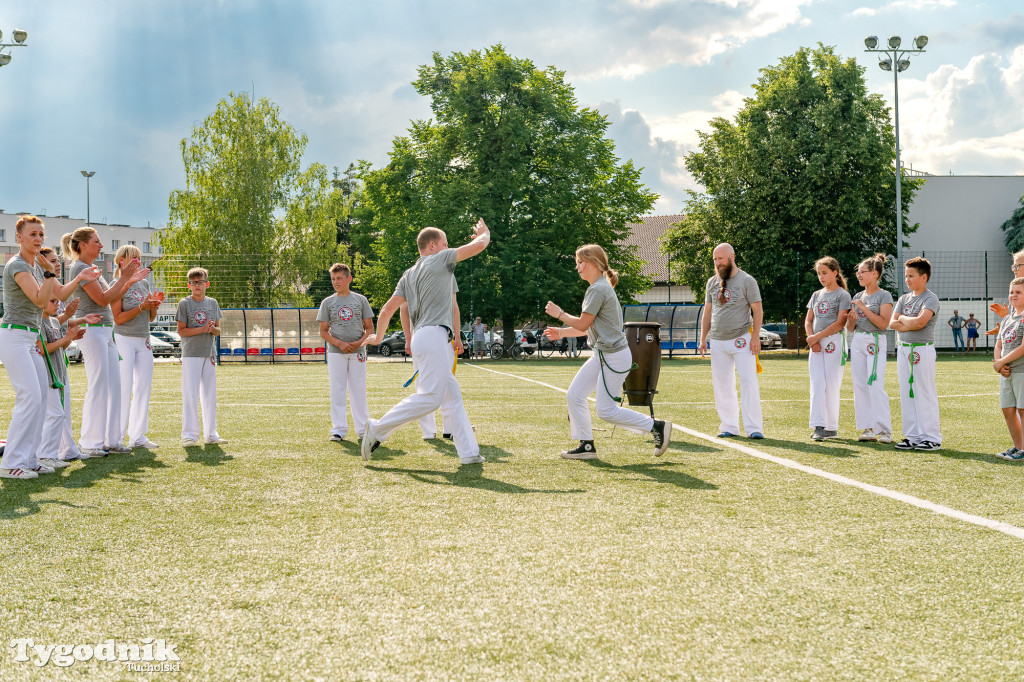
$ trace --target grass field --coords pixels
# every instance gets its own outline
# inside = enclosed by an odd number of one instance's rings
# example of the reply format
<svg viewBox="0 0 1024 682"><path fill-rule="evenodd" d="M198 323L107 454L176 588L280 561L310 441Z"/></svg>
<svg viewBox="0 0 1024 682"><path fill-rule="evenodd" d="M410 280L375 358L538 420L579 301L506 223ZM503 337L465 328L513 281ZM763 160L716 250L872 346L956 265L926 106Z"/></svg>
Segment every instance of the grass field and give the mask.
<svg viewBox="0 0 1024 682"><path fill-rule="evenodd" d="M648 438L619 430L596 433L600 461L567 463L556 455L570 443L563 393L519 377L566 388L579 363L562 360L460 364L459 377L486 464L460 467L451 444L423 441L415 424L398 431L364 466L354 441L329 443L325 365L223 366L218 370L220 433L231 441L223 447L180 448L180 366L157 366L149 434L162 448L87 462L37 480L0 482L0 679L381 680L802 679L1020 679L1024 674L1024 540L753 456L734 447L738 445L982 517L1024 528L1024 469L991 456L1009 445L998 406L996 378L986 357L940 359L938 374L944 441L941 452L903 453L879 444L856 444L850 386L844 388L839 442L820 444L808 440L806 355L766 357L761 382L767 439L723 442L677 431L667 456L655 461ZM135 643L151 636L177 646L181 670L159 674L131 672L121 663L92 660L61 668L17 661L10 640L30 637L38 644L93 644L110 638ZM664 362L656 405L659 414L704 435L718 432L708 363L690 358ZM377 418L403 395L411 365L399 361L370 364L370 415ZM85 382L82 366L71 367L77 425ZM9 414L13 394L5 378L0 384L0 414ZM896 396L895 364L890 362L886 386ZM893 401L894 425L899 434L899 401Z"/></svg>

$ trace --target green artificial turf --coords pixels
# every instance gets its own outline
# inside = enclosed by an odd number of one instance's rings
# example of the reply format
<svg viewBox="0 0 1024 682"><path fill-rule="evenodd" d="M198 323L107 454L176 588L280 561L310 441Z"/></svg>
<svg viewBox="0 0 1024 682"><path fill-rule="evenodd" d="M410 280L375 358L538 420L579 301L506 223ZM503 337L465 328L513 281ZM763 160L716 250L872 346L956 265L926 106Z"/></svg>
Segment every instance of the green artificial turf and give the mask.
<svg viewBox="0 0 1024 682"><path fill-rule="evenodd" d="M351 680L834 679L1012 679L1024 676L1023 540L788 468L677 430L668 454L655 460L649 437L609 428L596 433L599 461L561 461L557 452L571 445L563 393L516 377L567 387L580 361L531 359L458 366L466 404L487 464L460 467L450 441L423 441L415 423L399 431L364 465L351 433L345 443L329 443L328 390L325 365L224 365L218 368L220 447L180 447L180 366L157 365L149 434L162 448L93 460L33 481L0 481L0 680L37 679ZM985 357L940 358L938 371L944 449L922 454L856 442L848 370L838 442L809 441L806 356L767 355L760 381L767 440L736 442L814 467L985 517L1024 527L1022 467L992 457L1009 444L998 405L996 377ZM136 643L149 636L178 646L179 672L135 673L119 663L90 660L62 668L15 661L11 640L28 637L39 643L94 644L109 638ZM718 428L707 361L665 358L655 405L658 416L712 436ZM412 365L398 361L369 364L369 411L376 419L403 396ZM85 382L82 366L71 367L77 433ZM13 392L3 380L0 404L9 415ZM886 387L897 396L895 364L890 360ZM893 400L894 428L899 435L899 400Z"/></svg>

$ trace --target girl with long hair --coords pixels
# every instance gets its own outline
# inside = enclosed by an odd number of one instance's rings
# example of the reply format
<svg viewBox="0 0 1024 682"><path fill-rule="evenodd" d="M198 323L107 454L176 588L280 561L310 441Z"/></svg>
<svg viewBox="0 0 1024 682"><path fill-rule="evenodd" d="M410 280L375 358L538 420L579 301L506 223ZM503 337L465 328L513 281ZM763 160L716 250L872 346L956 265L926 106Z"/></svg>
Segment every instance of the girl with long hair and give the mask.
<svg viewBox="0 0 1024 682"><path fill-rule="evenodd" d="M892 442L892 434L890 399L885 389L885 375L887 351L886 331L894 303L891 293L879 287L886 261L886 255L876 254L864 260L857 267L856 274L859 284L865 289L853 296L847 329L854 333L851 345L851 373L853 386L856 429L861 431L857 441Z"/></svg>
<svg viewBox="0 0 1024 682"><path fill-rule="evenodd" d="M814 292L807 305L808 311L805 321L807 343L811 350L808 367L810 378L810 413L809 424L813 431L811 438L817 441L834 438L838 436L839 401L845 361L845 338L842 331L851 307L851 298L843 275L836 259L827 256L816 260L814 267L822 288Z"/></svg>

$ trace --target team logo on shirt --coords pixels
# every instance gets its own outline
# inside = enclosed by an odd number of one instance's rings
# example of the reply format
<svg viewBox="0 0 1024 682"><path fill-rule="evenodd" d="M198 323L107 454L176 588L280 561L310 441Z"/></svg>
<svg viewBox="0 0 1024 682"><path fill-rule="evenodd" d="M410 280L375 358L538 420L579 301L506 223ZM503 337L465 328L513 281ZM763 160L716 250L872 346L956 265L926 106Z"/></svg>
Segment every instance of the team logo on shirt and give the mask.
<svg viewBox="0 0 1024 682"><path fill-rule="evenodd" d="M921 357L917 351L913 351L908 358L914 366L920 363Z"/></svg>
<svg viewBox="0 0 1024 682"><path fill-rule="evenodd" d="M817 304L816 309L816 313L820 315L827 315L830 310L830 303L826 300L822 300Z"/></svg>
<svg viewBox="0 0 1024 682"><path fill-rule="evenodd" d="M366 356L366 348L367 347L363 346L356 352L356 356L359 362L366 362L367 357Z"/></svg>
<svg viewBox="0 0 1024 682"><path fill-rule="evenodd" d="M834 342L830 342L825 346L824 350L825 352L830 354L836 351L836 346Z"/></svg>
<svg viewBox="0 0 1024 682"><path fill-rule="evenodd" d="M343 306L338 309L337 316L341 322L346 322L351 321L354 317L354 313L352 309L348 306Z"/></svg>
<svg viewBox="0 0 1024 682"><path fill-rule="evenodd" d="M145 341L145 345L146 349L152 351L152 347L149 339L147 338Z"/></svg>
<svg viewBox="0 0 1024 682"><path fill-rule="evenodd" d="M1013 325L1005 330L1003 334L1002 339L1004 343L1012 343L1017 337L1017 330L1019 325Z"/></svg>
<svg viewBox="0 0 1024 682"><path fill-rule="evenodd" d="M746 347L747 343L746 339L741 337L736 339L734 343L736 348L741 349Z"/></svg>
<svg viewBox="0 0 1024 682"><path fill-rule="evenodd" d="M859 318L863 319L867 317L866 313L860 308L856 307L857 314Z"/></svg>
<svg viewBox="0 0 1024 682"><path fill-rule="evenodd" d="M874 356L876 353L877 347L876 349L876 344L872 343L869 343L866 350L869 355Z"/></svg>
<svg viewBox="0 0 1024 682"><path fill-rule="evenodd" d="M728 288L724 288L723 291L723 296L725 300L725 303L729 303L731 300L731 292Z"/></svg>
<svg viewBox="0 0 1024 682"><path fill-rule="evenodd" d="M193 319L196 325L200 326L204 325L209 321L208 314L203 310L197 310L193 315Z"/></svg>
<svg viewBox="0 0 1024 682"><path fill-rule="evenodd" d="M133 289L127 293L127 297L131 300L140 303L145 300L145 294L141 290L137 289Z"/></svg>

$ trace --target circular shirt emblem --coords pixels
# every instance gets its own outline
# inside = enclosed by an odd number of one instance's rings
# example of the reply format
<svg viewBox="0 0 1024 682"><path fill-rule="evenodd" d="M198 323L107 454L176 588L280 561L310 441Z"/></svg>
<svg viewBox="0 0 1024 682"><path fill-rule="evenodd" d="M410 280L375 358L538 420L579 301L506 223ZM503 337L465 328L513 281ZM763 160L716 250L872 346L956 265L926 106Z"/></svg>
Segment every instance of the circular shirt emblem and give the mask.
<svg viewBox="0 0 1024 682"><path fill-rule="evenodd" d="M338 309L337 315L340 320L344 322L351 321L354 317L354 313L352 309L348 306L343 306Z"/></svg>
<svg viewBox="0 0 1024 682"><path fill-rule="evenodd" d="M151 351L152 349L151 343L149 339L147 338L145 341L145 347L149 350Z"/></svg>
<svg viewBox="0 0 1024 682"><path fill-rule="evenodd" d="M127 293L128 298L133 301L139 303L143 302L145 299L145 294L141 290L137 289L133 289Z"/></svg>
<svg viewBox="0 0 1024 682"><path fill-rule="evenodd" d="M654 335L650 333L647 333L645 337L645 341L648 343L653 343L654 341Z"/></svg>
<svg viewBox="0 0 1024 682"><path fill-rule="evenodd" d="M863 319L867 317L866 313L860 308L856 307L857 314L859 318Z"/></svg>
<svg viewBox="0 0 1024 682"><path fill-rule="evenodd" d="M913 365L919 364L921 357L917 351L913 351L910 356L910 359Z"/></svg>
<svg viewBox="0 0 1024 682"><path fill-rule="evenodd" d="M816 313L820 315L827 315L830 310L830 305L828 301L822 300L817 304L816 309Z"/></svg>
<svg viewBox="0 0 1024 682"><path fill-rule="evenodd" d="M827 353L832 353L836 350L836 346L834 342L830 342L825 346L824 351Z"/></svg>
<svg viewBox="0 0 1024 682"><path fill-rule="evenodd" d="M194 322L199 326L205 325L208 321L208 316L205 310L199 310L194 313L193 318Z"/></svg>
<svg viewBox="0 0 1024 682"><path fill-rule="evenodd" d="M746 339L741 337L736 339L734 343L736 348L742 349L742 348L746 347L747 343Z"/></svg>
<svg viewBox="0 0 1024 682"><path fill-rule="evenodd" d="M1003 334L1002 339L1004 343L1012 343L1016 339L1017 335L1017 325L1014 325L1006 330Z"/></svg>
<svg viewBox="0 0 1024 682"><path fill-rule="evenodd" d="M873 343L869 343L867 347L867 353L872 356L875 355L877 348L876 350L876 345Z"/></svg>
<svg viewBox="0 0 1024 682"><path fill-rule="evenodd" d="M724 288L723 292L723 296L725 300L726 304L727 303L732 300L731 299L731 292L728 288Z"/></svg>

